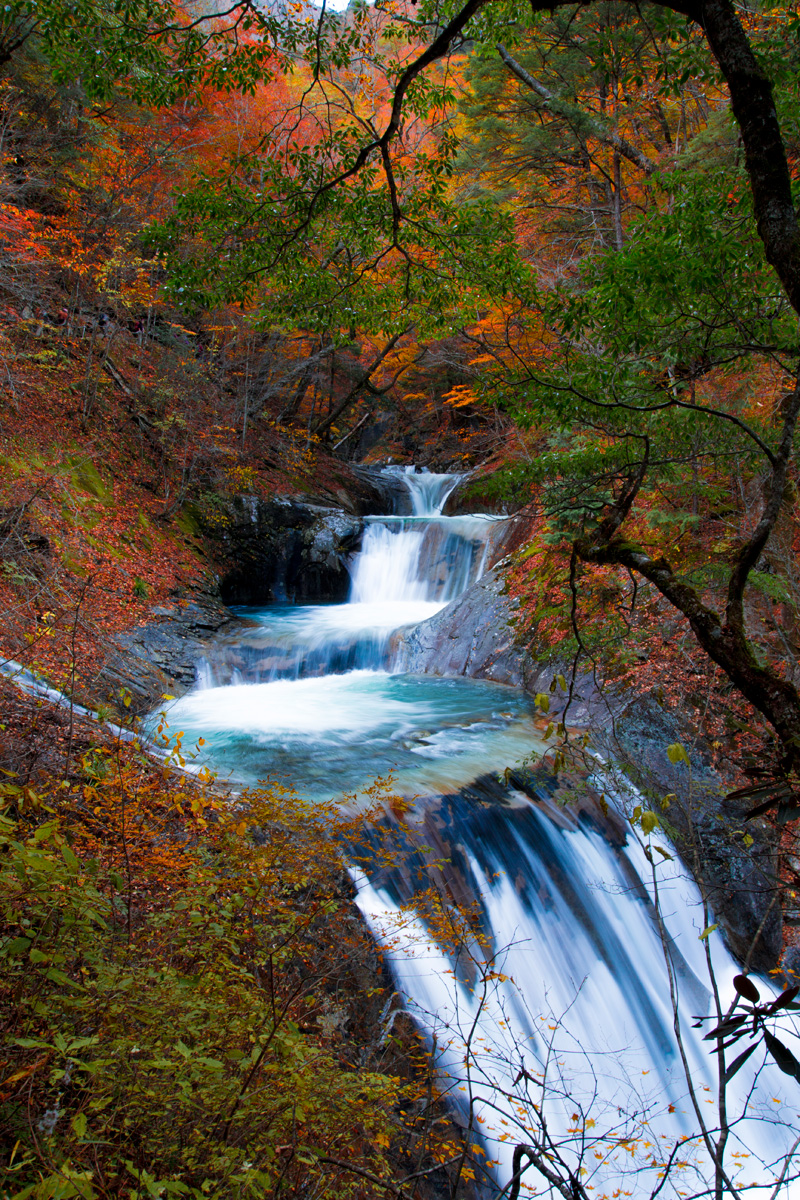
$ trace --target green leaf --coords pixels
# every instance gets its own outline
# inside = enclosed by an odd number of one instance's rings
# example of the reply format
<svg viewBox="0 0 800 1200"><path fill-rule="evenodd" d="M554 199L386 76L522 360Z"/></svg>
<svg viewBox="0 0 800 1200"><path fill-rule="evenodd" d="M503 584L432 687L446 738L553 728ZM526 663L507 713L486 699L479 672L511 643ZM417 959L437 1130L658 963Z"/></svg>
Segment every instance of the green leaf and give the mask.
<svg viewBox="0 0 800 1200"><path fill-rule="evenodd" d="M800 1081L800 1064L792 1053L780 1040L765 1029L764 1038L768 1050L781 1071Z"/></svg>
<svg viewBox="0 0 800 1200"><path fill-rule="evenodd" d="M733 980L733 985L738 994L755 1005L760 999L760 992L754 983L745 974L737 974Z"/></svg>
<svg viewBox="0 0 800 1200"><path fill-rule="evenodd" d="M46 973L47 979L62 986L67 986L77 990L82 990L80 984L73 980L63 971L51 967Z"/></svg>
<svg viewBox="0 0 800 1200"><path fill-rule="evenodd" d="M23 936L14 938L4 946L2 952L5 957L11 958L25 953L31 945L31 939Z"/></svg>
<svg viewBox="0 0 800 1200"><path fill-rule="evenodd" d="M62 855L67 866L72 874L77 874L80 868L80 864L79 861L69 846L65 844L62 848Z"/></svg>
<svg viewBox="0 0 800 1200"><path fill-rule="evenodd" d="M87 1125L87 1118L85 1113L80 1112L71 1120L71 1126L77 1137L82 1138L86 1135Z"/></svg>
<svg viewBox="0 0 800 1200"><path fill-rule="evenodd" d="M756 1042L737 1056L729 1066L726 1071L723 1078L723 1082L726 1086L734 1076L754 1052L758 1047L758 1043Z"/></svg>

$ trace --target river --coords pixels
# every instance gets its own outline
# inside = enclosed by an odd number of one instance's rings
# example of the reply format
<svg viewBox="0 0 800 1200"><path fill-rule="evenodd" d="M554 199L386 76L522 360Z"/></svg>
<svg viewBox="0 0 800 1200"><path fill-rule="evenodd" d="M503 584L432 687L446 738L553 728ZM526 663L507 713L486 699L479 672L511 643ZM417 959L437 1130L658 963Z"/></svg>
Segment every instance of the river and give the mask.
<svg viewBox="0 0 800 1200"><path fill-rule="evenodd" d="M412 514L367 518L360 551L351 560L351 593L347 604L239 609L243 624L220 640L198 669L197 687L170 707L169 723L186 731L185 743L203 736L212 768L245 784L267 779L288 781L310 798L363 794L376 776L390 777L390 791L405 801L386 815L406 852L395 867L354 872L361 911L385 950L405 1006L425 1031L457 1120L470 1129L489 1165L482 1195L498 1196L509 1186L514 1145L534 1143L547 1150L552 1170L571 1169L589 1196L704 1195L714 1175L699 1130L698 1111L713 1133L718 1122L712 1056L691 1019L711 1011L708 955L726 1003L737 969L715 929L703 937L706 919L697 889L673 858L651 851L654 868L623 814L635 799L599 758L577 803L563 806L558 779L519 767L544 749L530 699L521 690L472 679L404 675L397 667L395 632L429 618L474 583L501 553L508 523L483 514L443 516L443 507L461 477L391 467L408 489ZM799 1085L768 1066L760 1048L728 1087L731 1113L747 1113L732 1129L726 1167L748 1199L762 1194L798 1122ZM447 943L413 901L433 885L447 907L455 900L472 913ZM546 1180L532 1166L523 1174L521 1195L548 1195ZM672 1156L668 1179L661 1187L662 1165ZM792 1184L778 1194L800 1196Z"/></svg>

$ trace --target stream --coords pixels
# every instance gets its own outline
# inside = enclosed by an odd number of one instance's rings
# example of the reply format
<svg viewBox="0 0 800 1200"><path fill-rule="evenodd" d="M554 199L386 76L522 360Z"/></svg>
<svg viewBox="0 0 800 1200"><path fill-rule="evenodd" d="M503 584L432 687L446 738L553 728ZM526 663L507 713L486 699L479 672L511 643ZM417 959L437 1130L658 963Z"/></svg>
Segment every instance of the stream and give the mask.
<svg viewBox="0 0 800 1200"><path fill-rule="evenodd" d="M388 467L408 488L413 513L367 518L361 548L351 559L351 594L346 604L237 609L243 623L219 638L199 668L196 688L169 707L169 724L186 732L185 744L203 737L212 769L244 784L280 779L311 799L363 794L376 777L391 777L390 791L405 800L386 814L401 853L396 866L354 872L361 912L384 949L405 1007L425 1032L456 1119L482 1149L488 1169L479 1196L507 1195L515 1144L547 1141L551 1159L569 1164L590 1196L703 1195L714 1175L698 1132L697 1107L715 1129L713 1060L691 1018L710 1012L709 954L726 1004L737 968L715 929L701 937L707 924L697 888L674 859L655 854L655 870L622 814L635 799L599 758L581 797L565 807L558 779L520 765L544 750L531 699L519 689L478 680L403 674L397 667L396 630L427 620L477 580L502 554L506 519L482 514L443 516L445 502L462 477ZM731 1112L747 1114L731 1132L727 1169L749 1199L761 1194L795 1135L800 1111L800 1085L768 1066L761 1046L729 1085ZM471 909L471 917L449 945L434 932L419 896L433 885L441 896ZM544 1178L531 1166L522 1177L521 1196L549 1194ZM695 1083L696 1104L691 1101L674 1028L673 997L677 1003L685 1062ZM660 1167L673 1153L673 1165L662 1189ZM800 1196L794 1184L777 1194Z"/></svg>

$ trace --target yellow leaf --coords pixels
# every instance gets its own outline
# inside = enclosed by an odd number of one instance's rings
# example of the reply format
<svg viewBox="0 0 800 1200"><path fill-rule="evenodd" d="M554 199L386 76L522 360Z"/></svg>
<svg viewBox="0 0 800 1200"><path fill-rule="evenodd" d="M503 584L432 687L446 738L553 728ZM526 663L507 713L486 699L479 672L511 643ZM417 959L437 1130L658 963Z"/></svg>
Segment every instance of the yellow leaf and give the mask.
<svg viewBox="0 0 800 1200"><path fill-rule="evenodd" d="M647 810L641 813L641 824L642 832L647 836L651 834L659 825L659 819L655 812Z"/></svg>
<svg viewBox="0 0 800 1200"><path fill-rule="evenodd" d="M676 742L668 746L667 753L670 762L676 765L681 762L685 763L688 767L690 763L689 757L685 748L682 744Z"/></svg>

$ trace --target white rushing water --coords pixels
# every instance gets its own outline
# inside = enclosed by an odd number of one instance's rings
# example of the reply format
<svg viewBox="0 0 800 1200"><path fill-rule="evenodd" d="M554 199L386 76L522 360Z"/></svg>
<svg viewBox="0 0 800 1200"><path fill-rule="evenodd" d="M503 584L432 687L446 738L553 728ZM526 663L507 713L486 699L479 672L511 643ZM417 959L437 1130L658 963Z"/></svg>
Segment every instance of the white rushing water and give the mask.
<svg viewBox="0 0 800 1200"><path fill-rule="evenodd" d="M172 706L169 723L207 741L212 765L244 782L285 777L311 798L365 790L375 776L393 775L393 788L411 803L406 818L393 817L393 835L406 850L393 870L383 866L358 874L358 903L389 958L399 993L428 1036L441 1073L441 1085L488 1160L484 1194L497 1197L510 1182L514 1145L540 1139L546 1121L551 1164L568 1163L590 1197L705 1195L714 1174L698 1131L698 1108L713 1130L717 1119L711 1054L690 1018L709 1012L708 944L724 995L737 968L715 932L701 939L706 919L698 892L672 860L655 853L659 895L655 896L652 865L622 819L606 820L595 804L562 811L552 799L553 779L518 772L519 761L541 746L524 693L477 680L405 676L391 670L393 631L428 618L480 577L502 545L506 522L482 515L445 517L441 510L461 477L390 468L409 487L412 515L370 518L351 568L352 588L348 604L250 609L250 624L204 665L200 686ZM771 1195L778 1163L800 1119L800 1084L769 1067L761 1048L740 1071L731 1088L732 1133L726 1167L748 1200ZM473 905L473 917L453 944L447 944L421 898L434 882L441 896ZM549 1194L543 1177L530 1167L521 1180L521 1196ZM686 1061L697 1093L692 1103L674 1029L676 999ZM786 1200L800 1193L792 1183L776 1193ZM659 1172L671 1156L670 1174L663 1184ZM613 791L602 778L595 790Z"/></svg>
<svg viewBox="0 0 800 1200"><path fill-rule="evenodd" d="M713 1132L717 1121L714 1062L691 1018L709 1013L711 997L705 950L706 939L726 1006L733 997L732 979L738 970L716 931L701 940L705 918L699 892L672 860L658 867L658 905L665 941L656 918L651 866L635 838L615 849L590 820L562 830L532 805L481 813L459 800L449 800L437 818L453 837L455 875L478 900L484 941L446 946L414 908L400 872L373 880L359 875L359 903L377 937L386 944L405 1003L428 1033L451 1099L484 1147L500 1186L511 1178L514 1145L540 1139L546 1121L553 1155L575 1168L589 1196L649 1196L661 1182L661 1167L673 1154L678 1164L663 1195L704 1195L714 1172L698 1132L698 1121L674 1033L674 1012L664 954L669 955L686 1059L699 1109ZM728 1170L748 1200L764 1194L765 1181L776 1180L781 1157L793 1144L800 1106L796 1082L784 1079L761 1048L727 1089L733 1123ZM530 1194L548 1194L540 1175L529 1171ZM778 1194L798 1196L796 1183Z"/></svg>

